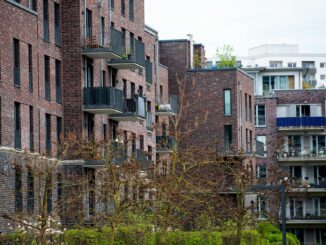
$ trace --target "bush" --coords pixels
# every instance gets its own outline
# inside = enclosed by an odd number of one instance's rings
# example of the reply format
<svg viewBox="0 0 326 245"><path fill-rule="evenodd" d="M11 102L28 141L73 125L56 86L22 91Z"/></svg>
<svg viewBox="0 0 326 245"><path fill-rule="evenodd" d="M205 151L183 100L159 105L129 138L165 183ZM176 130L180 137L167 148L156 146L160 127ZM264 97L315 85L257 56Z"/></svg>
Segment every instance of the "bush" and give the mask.
<svg viewBox="0 0 326 245"><path fill-rule="evenodd" d="M175 232L168 232L166 236L166 239L165 244L168 245L177 245L181 244L188 245L220 245L222 244L221 235L219 232L196 232L198 231L192 232L187 232L177 231Z"/></svg>

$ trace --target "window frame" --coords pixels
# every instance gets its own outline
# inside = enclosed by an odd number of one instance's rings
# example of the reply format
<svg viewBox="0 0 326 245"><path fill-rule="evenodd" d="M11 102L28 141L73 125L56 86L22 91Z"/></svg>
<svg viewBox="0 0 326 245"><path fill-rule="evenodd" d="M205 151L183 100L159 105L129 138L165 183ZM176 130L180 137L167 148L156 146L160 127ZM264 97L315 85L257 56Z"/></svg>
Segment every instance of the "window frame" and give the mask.
<svg viewBox="0 0 326 245"><path fill-rule="evenodd" d="M223 102L224 112L224 116L232 116L232 90L230 89L224 89L223 92ZM227 102L226 104L226 94L227 96L226 92L229 92L229 106ZM227 113L228 110L226 109L229 109L229 112ZM229 108L226 107L230 106L229 107Z"/></svg>
<svg viewBox="0 0 326 245"><path fill-rule="evenodd" d="M264 104L256 104L255 107L254 113L255 127L267 127L267 118L266 105ZM258 112L259 110L257 109L261 106L265 107L264 108L264 120L265 118L264 123L265 121L264 125L259 125L259 117Z"/></svg>

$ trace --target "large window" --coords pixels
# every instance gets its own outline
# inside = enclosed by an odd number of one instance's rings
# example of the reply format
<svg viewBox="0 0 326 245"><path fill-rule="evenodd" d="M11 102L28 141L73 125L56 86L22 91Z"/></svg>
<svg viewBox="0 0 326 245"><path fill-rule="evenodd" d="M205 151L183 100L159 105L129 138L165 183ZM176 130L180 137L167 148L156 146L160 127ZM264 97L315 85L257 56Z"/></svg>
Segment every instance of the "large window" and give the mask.
<svg viewBox="0 0 326 245"><path fill-rule="evenodd" d="M61 45L61 41L60 32L61 32L60 27L60 5L58 3L54 3L54 16L55 32L55 43L58 47L59 46Z"/></svg>
<svg viewBox="0 0 326 245"><path fill-rule="evenodd" d="M43 29L44 39L45 41L49 42L49 15L48 0L43 0L43 27L44 31Z"/></svg>
<svg viewBox="0 0 326 245"><path fill-rule="evenodd" d="M62 99L61 84L61 62L58 60L56 60L55 63L55 75L56 91L56 102L58 103L62 103Z"/></svg>
<svg viewBox="0 0 326 245"><path fill-rule="evenodd" d="M30 151L33 152L34 150L34 119L33 106L30 106L29 109L30 126Z"/></svg>
<svg viewBox="0 0 326 245"><path fill-rule="evenodd" d="M229 89L225 89L224 92L224 115L226 116L230 116L232 114L232 110L231 95L231 90Z"/></svg>
<svg viewBox="0 0 326 245"><path fill-rule="evenodd" d="M51 100L51 96L50 81L50 57L48 56L44 56L44 74L45 90L45 99L50 100Z"/></svg>
<svg viewBox="0 0 326 245"><path fill-rule="evenodd" d="M19 87L20 85L20 44L18 39L13 39L13 60L14 68L13 66L14 72L14 85Z"/></svg>
<svg viewBox="0 0 326 245"><path fill-rule="evenodd" d="M263 76L263 93L264 95L268 95L271 94L274 89L279 90L294 89L294 76Z"/></svg>
<svg viewBox="0 0 326 245"><path fill-rule="evenodd" d="M262 180L266 179L267 177L267 169L266 165L257 165L257 174L256 172L257 179Z"/></svg>
<svg viewBox="0 0 326 245"><path fill-rule="evenodd" d="M29 78L29 91L33 91L33 64L32 49L32 45L30 44L28 44L28 62Z"/></svg>
<svg viewBox="0 0 326 245"><path fill-rule="evenodd" d="M225 151L229 151L231 149L232 143L232 125L224 125L224 147Z"/></svg>
<svg viewBox="0 0 326 245"><path fill-rule="evenodd" d="M129 0L129 18L132 22L134 19L134 1L133 0Z"/></svg>
<svg viewBox="0 0 326 245"><path fill-rule="evenodd" d="M92 11L88 9L86 9L86 14L85 23L86 21L85 25L86 27L85 36L87 38L91 38L92 36Z"/></svg>
<svg viewBox="0 0 326 245"><path fill-rule="evenodd" d="M261 127L265 127L266 125L266 109L265 105L256 105L255 108L255 126Z"/></svg>
<svg viewBox="0 0 326 245"><path fill-rule="evenodd" d="M125 0L121 0L121 15L123 15L124 17L125 13Z"/></svg>
<svg viewBox="0 0 326 245"><path fill-rule="evenodd" d="M21 168L16 166L15 169L15 212L22 212L22 206L23 208L22 201L22 172Z"/></svg>
<svg viewBox="0 0 326 245"><path fill-rule="evenodd" d="M256 136L257 143L256 144L256 145L257 154L259 150L259 155L265 157L266 159L267 155L267 137L265 136ZM260 146L261 144L261 148Z"/></svg>
<svg viewBox="0 0 326 245"><path fill-rule="evenodd" d="M20 149L21 149L21 108L20 103L16 102L14 104L14 119L15 137L15 148Z"/></svg>

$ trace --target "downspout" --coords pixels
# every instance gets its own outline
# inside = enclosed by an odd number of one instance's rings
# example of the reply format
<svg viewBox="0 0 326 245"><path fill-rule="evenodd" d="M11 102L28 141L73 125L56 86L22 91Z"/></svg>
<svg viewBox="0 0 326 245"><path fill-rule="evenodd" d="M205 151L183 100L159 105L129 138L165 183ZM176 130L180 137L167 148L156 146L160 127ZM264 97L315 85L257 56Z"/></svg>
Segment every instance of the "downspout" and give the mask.
<svg viewBox="0 0 326 245"><path fill-rule="evenodd" d="M194 46L193 35L191 34L186 35L189 37L190 45L190 69L192 70L194 66L193 65L194 54L193 53L194 49L193 44Z"/></svg>

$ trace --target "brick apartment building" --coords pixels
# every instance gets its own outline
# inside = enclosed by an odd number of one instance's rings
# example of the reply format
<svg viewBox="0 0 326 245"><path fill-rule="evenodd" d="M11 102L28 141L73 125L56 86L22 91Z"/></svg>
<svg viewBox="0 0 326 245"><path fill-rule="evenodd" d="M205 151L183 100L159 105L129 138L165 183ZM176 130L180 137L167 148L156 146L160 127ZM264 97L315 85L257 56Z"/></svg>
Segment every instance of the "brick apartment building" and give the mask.
<svg viewBox="0 0 326 245"><path fill-rule="evenodd" d="M326 122L325 107L326 89L301 89L306 74L311 72L304 67L280 67L276 68L266 67L257 67L253 68L242 68L255 79L255 116L256 136L258 141L264 144L264 156L256 160L257 168L257 178L262 183L268 183L269 177L273 177L269 171L274 164L282 169L284 174L293 184L293 192L302 194L295 198L288 198L286 208L287 230L295 234L303 244L324 244L326 240L325 236L326 230L326 215L325 182L326 178L325 135ZM263 214L268 212L268 201L258 198L258 212Z"/></svg>
<svg viewBox="0 0 326 245"><path fill-rule="evenodd" d="M59 0L1 0L0 6L0 170L9 174L7 178L0 181L0 211L16 212L25 211L30 208L28 203L33 203L33 208L37 208L33 193L25 193L28 184L33 186L33 179L26 180L30 174L25 171L18 171L11 165L13 157L25 151L40 154L56 154L61 133L74 133L79 139L106 140L125 142L130 138L132 142L126 146L128 156L135 155L138 160L157 165L158 169L164 174L169 163L170 145L166 144L166 140L171 112L169 101L167 68L160 64L158 58L159 50L158 33L144 24L144 0L101 1L91 0L79 1ZM91 159L79 159L78 163L68 160L64 163L67 168L75 168L79 171L95 171L102 164ZM6 220L0 218L0 230L5 229ZM51 201L56 202L57 192L53 191ZM155 128L155 124L164 125L163 129ZM53 176L53 185L55 188L56 176ZM27 202L28 195L32 201Z"/></svg>
<svg viewBox="0 0 326 245"><path fill-rule="evenodd" d="M253 95L254 84L253 79L241 70L236 68L220 69L204 69L205 53L203 44L193 44L191 40L183 39L178 40L164 40L160 41L160 62L169 68L169 94L180 96L180 87L184 89L184 104L188 105L182 115L182 126L185 131L189 128L195 128L188 124L194 124L197 117L203 121L206 113L207 119L204 123L199 123L199 126L188 135L186 141L193 145L209 148L214 147L220 152L230 151L229 146L232 145L232 150L237 153L241 152L250 153L254 152L255 146L254 109L254 93Z"/></svg>

